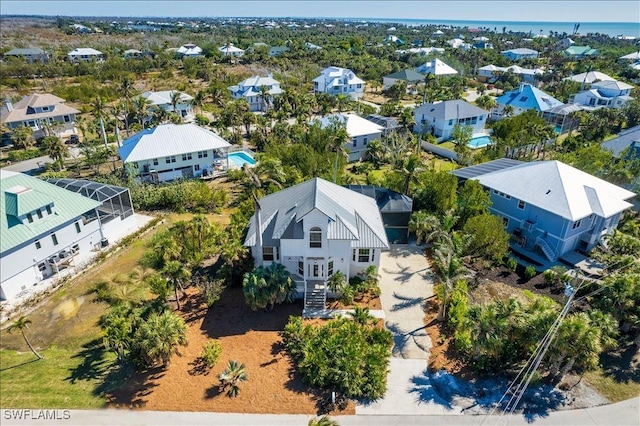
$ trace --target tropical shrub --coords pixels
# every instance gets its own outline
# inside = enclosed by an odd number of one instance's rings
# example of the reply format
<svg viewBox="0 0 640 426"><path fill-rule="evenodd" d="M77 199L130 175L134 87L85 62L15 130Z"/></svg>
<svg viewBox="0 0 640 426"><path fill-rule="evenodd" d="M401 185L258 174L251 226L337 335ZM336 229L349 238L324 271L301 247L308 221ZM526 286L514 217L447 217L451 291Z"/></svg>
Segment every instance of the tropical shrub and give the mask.
<svg viewBox="0 0 640 426"><path fill-rule="evenodd" d="M525 268L525 276L528 280L533 278L536 274L536 271L534 266L532 265L530 265Z"/></svg>
<svg viewBox="0 0 640 426"><path fill-rule="evenodd" d="M201 353L201 357L203 362L206 367L211 368L218 362L220 355L222 351L222 346L220 342L216 340L210 340L206 342Z"/></svg>
<svg viewBox="0 0 640 426"><path fill-rule="evenodd" d="M135 334L135 340L139 346L141 358L148 367L160 363L164 366L169 365L171 356L178 353L178 346L186 346L187 342L186 331L186 326L184 320L178 316L170 312L152 313L147 320L141 323Z"/></svg>
<svg viewBox="0 0 640 426"><path fill-rule="evenodd" d="M227 397L237 397L239 392L239 384L247 380L247 376L244 364L240 364L234 360L230 360L227 369L220 374L218 378L220 382L219 388L221 392L226 391Z"/></svg>
<svg viewBox="0 0 640 426"><path fill-rule="evenodd" d="M276 304L293 301L296 293L296 288L295 284L292 280L289 273L282 264L277 263L273 263L266 267L257 267L252 271L245 274L243 280L243 290L245 301L250 307L254 311L258 309L272 310Z"/></svg>
<svg viewBox="0 0 640 426"><path fill-rule="evenodd" d="M336 389L348 398L377 399L385 395L387 371L392 344L392 336L387 330L371 325L371 321L357 321L347 318L334 319L321 326L303 325L300 317L291 317L282 334L284 347L293 359L304 380L311 384L330 389Z"/></svg>
<svg viewBox="0 0 640 426"><path fill-rule="evenodd" d="M516 259L512 257L508 257L505 265L507 268L508 269L512 271L515 271L518 265L518 263Z"/></svg>

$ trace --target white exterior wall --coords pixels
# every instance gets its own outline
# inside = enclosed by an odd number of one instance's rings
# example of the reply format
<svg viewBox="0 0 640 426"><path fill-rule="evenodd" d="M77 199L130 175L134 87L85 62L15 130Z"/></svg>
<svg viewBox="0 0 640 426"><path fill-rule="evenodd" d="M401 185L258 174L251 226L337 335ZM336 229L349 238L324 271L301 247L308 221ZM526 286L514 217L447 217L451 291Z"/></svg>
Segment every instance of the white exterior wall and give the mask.
<svg viewBox="0 0 640 426"><path fill-rule="evenodd" d="M54 273L52 266L46 260L63 250L69 249L73 245L78 244L81 253L89 252L101 241L102 237L99 220L93 220L85 225L81 216L74 220L44 233L38 238L30 240L14 251L2 254L0 261L0 299L11 299L24 290L30 290L41 281ZM43 272L38 271L38 265L44 261L47 269ZM51 235L52 231L57 236L58 244L54 245ZM81 233L76 232L75 221L79 222ZM37 239L42 247L38 250L35 245ZM40 220L46 221L46 217Z"/></svg>
<svg viewBox="0 0 640 426"><path fill-rule="evenodd" d="M145 169L147 166L149 171L154 170L159 173L167 172L177 170L175 177L170 174L166 175L164 179L159 179L162 181L166 181L175 179L181 177L181 171L179 170L187 167L191 168L194 177L198 177L202 175L204 169L210 170L208 172L213 172L213 160L214 162L213 150L209 150L205 151L202 151L207 153L207 157L198 158L198 152L191 152L191 159L183 160L182 154L174 156L175 158L175 162L166 163L167 157L163 157L157 158L158 165L154 165L154 159L150 159L139 161L137 163L139 175L146 174ZM199 167L199 171L195 169Z"/></svg>
<svg viewBox="0 0 640 426"><path fill-rule="evenodd" d="M382 132L378 133L372 133L372 134L356 136L351 138L349 143L346 144L346 148L349 150L348 162L354 162L364 157L367 151L369 143L374 140L381 138Z"/></svg>
<svg viewBox="0 0 640 426"><path fill-rule="evenodd" d="M176 103L176 109L175 113L181 116L184 121L188 121L196 117L195 116L193 106L189 103ZM174 112L173 106L170 104L163 104L159 105L155 105L152 107L161 108L169 113Z"/></svg>
<svg viewBox="0 0 640 426"><path fill-rule="evenodd" d="M446 141L451 138L451 135L456 123L456 119L448 120L436 120L431 117L424 116L425 123L422 123L422 115L417 112L415 114L415 124L414 131L421 133L424 127L428 133L430 127L434 127L434 135L440 140ZM469 124L472 128L474 133L483 133L487 115L483 115L479 116L475 124ZM460 123L461 125L465 125L464 123Z"/></svg>

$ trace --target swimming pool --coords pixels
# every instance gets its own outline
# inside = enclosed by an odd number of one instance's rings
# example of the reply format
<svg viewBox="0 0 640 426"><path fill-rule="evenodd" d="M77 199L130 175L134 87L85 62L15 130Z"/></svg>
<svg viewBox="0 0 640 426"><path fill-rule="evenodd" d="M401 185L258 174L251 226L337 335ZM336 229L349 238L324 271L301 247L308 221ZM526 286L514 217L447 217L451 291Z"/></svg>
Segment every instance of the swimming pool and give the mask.
<svg viewBox="0 0 640 426"><path fill-rule="evenodd" d="M487 135L477 135L472 138L468 144L468 147L472 149L476 149L485 147L492 144L491 138Z"/></svg>
<svg viewBox="0 0 640 426"><path fill-rule="evenodd" d="M248 164L250 166L255 166L256 162L248 153L241 151L228 154L228 159L232 162L238 167L242 168L244 164Z"/></svg>

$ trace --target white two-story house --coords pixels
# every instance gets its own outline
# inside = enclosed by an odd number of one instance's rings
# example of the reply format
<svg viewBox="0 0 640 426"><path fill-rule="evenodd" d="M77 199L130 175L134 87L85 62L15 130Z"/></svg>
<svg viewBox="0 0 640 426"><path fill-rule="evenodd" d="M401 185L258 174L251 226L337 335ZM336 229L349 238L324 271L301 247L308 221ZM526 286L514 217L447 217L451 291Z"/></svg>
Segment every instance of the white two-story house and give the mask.
<svg viewBox="0 0 640 426"><path fill-rule="evenodd" d="M15 129L21 126L29 127L34 131L33 136L37 138L47 135L48 127L61 136L68 136L76 133L75 126L76 115L80 113L80 111L65 104L65 100L56 96L49 94L34 94L24 97L19 101L14 104L8 99L0 110L0 119L10 129Z"/></svg>
<svg viewBox="0 0 640 426"><path fill-rule="evenodd" d="M474 134L483 132L489 112L468 103L462 100L450 100L441 102L424 104L414 111L415 123L414 131L417 133L430 133L436 137L439 141L445 141L451 138L451 135L456 124L463 126L471 126Z"/></svg>
<svg viewBox="0 0 640 426"><path fill-rule="evenodd" d="M75 257L86 256L99 247L103 240L102 229L97 210L101 203L92 199L24 174L0 170L0 282L0 300L11 300L40 289L43 281L58 274L66 269L75 267Z"/></svg>
<svg viewBox="0 0 640 426"><path fill-rule="evenodd" d="M380 139L385 128L373 122L354 114L345 114L342 113L325 116L318 120L322 128L328 127L334 123L344 125L350 140L344 145L348 151L348 162L354 162L364 158L368 149L369 143L374 140Z"/></svg>
<svg viewBox="0 0 640 426"><path fill-rule="evenodd" d="M324 308L327 293L326 280L339 270L348 278L357 275L371 265L379 266L381 251L390 248L384 226L375 199L319 178L310 180L266 196L259 200L256 211L251 220L244 245L250 247L256 266L267 266L274 262L282 264L291 274L297 285L298 296L305 299L305 308Z"/></svg>
<svg viewBox="0 0 640 426"><path fill-rule="evenodd" d="M354 72L348 69L333 66L325 69L321 72L321 75L313 79L314 89L314 93L327 93L331 95L337 95L341 94L349 96L352 98L361 98L364 94L365 82L356 76Z"/></svg>
<svg viewBox="0 0 640 426"><path fill-rule="evenodd" d="M123 162L136 165L139 178L144 181L161 182L179 179L214 175L216 171L229 169L229 162L227 154L230 144L212 131L205 129L194 124L163 124L153 128L144 130L132 136L124 141L119 149L119 154Z"/></svg>
<svg viewBox="0 0 640 426"><path fill-rule="evenodd" d="M589 89L573 95L572 95L568 101L581 105L587 109L608 108L618 109L623 107L627 102L633 99L629 94L634 87L623 82L612 80L614 81L599 81L592 84Z"/></svg>
<svg viewBox="0 0 640 426"><path fill-rule="evenodd" d="M76 48L68 53L67 55L70 62L104 62L104 54L96 49L90 48Z"/></svg>
<svg viewBox="0 0 640 426"><path fill-rule="evenodd" d="M149 110L152 111L157 108L160 108L170 113L173 112L180 116L185 122L193 121L195 117L195 114L192 102L193 102L193 97L183 92L171 91L160 91L158 92L148 91L141 94L140 96L148 100L150 104ZM172 101L175 93L179 93L175 107Z"/></svg>
<svg viewBox="0 0 640 426"><path fill-rule="evenodd" d="M273 105L273 98L285 92L280 88L280 84L270 73L267 77L255 76L248 78L234 86L229 86L228 89L231 93L232 98L237 99L246 99L250 107L250 111L266 111L269 107ZM267 91L263 94L263 88Z"/></svg>

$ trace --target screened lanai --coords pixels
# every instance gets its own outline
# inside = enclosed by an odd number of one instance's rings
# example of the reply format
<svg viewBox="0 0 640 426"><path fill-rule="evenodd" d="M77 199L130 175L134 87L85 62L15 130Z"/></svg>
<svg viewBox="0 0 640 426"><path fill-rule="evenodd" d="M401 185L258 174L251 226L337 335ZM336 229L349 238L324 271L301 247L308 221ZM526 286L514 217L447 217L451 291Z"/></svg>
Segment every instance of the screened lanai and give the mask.
<svg viewBox="0 0 640 426"><path fill-rule="evenodd" d="M47 182L68 190L82 195L102 203L97 209L100 220L104 224L116 218L124 219L134 214L130 192L128 188L122 187L81 179L60 178L58 179L48 179Z"/></svg>

